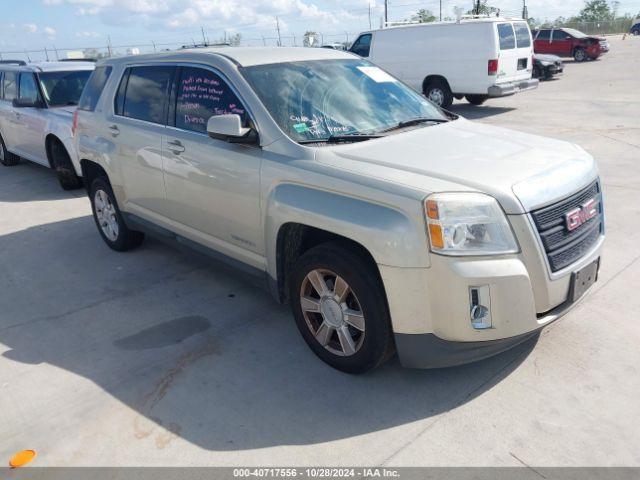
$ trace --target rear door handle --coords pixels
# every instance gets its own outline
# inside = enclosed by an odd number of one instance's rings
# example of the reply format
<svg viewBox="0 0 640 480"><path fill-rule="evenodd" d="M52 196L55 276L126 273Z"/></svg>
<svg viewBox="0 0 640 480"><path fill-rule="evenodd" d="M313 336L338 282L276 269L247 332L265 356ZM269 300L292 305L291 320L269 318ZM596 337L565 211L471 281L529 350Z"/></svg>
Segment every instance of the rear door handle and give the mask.
<svg viewBox="0 0 640 480"><path fill-rule="evenodd" d="M108 128L111 133L111 135L115 137L119 135L120 133L118 126L114 124L109 127Z"/></svg>
<svg viewBox="0 0 640 480"><path fill-rule="evenodd" d="M182 145L180 141L176 140L172 141L167 142L167 148L177 155L185 151L185 147Z"/></svg>

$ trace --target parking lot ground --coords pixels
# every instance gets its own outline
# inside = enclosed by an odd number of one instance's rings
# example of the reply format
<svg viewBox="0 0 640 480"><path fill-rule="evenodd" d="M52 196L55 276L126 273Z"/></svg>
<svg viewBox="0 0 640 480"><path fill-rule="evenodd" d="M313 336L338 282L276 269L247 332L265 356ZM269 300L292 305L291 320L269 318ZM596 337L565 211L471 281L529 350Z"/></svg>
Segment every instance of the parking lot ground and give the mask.
<svg viewBox="0 0 640 480"><path fill-rule="evenodd" d="M151 239L138 250L121 255L109 250L98 236L84 192L62 192L52 172L24 161L17 167L0 169L0 464L20 449L36 449L36 466L297 465L640 466L640 229L640 91L640 38L611 38L611 52L596 62L566 64L566 73L558 80L542 83L538 90L488 102L480 108L457 101L452 110L478 121L576 142L598 158L605 190L607 239L599 282L580 305L531 341L494 358L461 367L429 371L402 369L396 360L365 376L350 376L331 369L314 356L298 334L288 308L274 303L268 294L225 267L215 266Z"/></svg>

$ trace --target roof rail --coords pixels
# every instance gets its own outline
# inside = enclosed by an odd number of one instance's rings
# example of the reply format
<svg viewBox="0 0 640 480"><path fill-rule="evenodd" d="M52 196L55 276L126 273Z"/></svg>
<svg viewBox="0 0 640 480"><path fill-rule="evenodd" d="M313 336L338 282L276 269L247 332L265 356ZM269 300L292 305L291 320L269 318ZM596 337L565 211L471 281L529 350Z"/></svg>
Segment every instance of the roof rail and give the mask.
<svg viewBox="0 0 640 480"><path fill-rule="evenodd" d="M25 66L28 64L23 60L0 60L0 64L12 65Z"/></svg>
<svg viewBox="0 0 640 480"><path fill-rule="evenodd" d="M95 62L98 60L94 58L68 58L59 60L61 62Z"/></svg>

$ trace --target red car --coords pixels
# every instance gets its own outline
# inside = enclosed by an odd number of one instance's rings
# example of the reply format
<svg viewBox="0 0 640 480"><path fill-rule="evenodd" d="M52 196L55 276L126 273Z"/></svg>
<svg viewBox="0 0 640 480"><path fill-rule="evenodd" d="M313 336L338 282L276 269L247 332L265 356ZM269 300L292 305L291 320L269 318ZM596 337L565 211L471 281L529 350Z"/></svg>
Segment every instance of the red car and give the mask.
<svg viewBox="0 0 640 480"><path fill-rule="evenodd" d="M535 53L546 54L551 54L564 57L572 57L578 62L598 58L601 54L609 51L609 43L605 38L596 36L589 36L577 30L569 28L557 28L553 29L541 29L533 32L534 44L534 49Z"/></svg>

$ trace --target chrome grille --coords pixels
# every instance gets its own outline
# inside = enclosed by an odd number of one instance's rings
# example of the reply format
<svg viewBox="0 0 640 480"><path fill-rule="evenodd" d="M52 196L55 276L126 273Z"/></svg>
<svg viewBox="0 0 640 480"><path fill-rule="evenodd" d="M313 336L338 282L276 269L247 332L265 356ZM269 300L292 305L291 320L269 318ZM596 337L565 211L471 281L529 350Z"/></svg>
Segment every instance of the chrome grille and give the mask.
<svg viewBox="0 0 640 480"><path fill-rule="evenodd" d="M558 271L570 265L585 255L597 242L603 231L603 222L602 195L600 185L598 181L577 193L554 204L531 212L532 217L537 229L552 272ZM596 202L597 215L570 232L566 225L566 214L593 198Z"/></svg>

